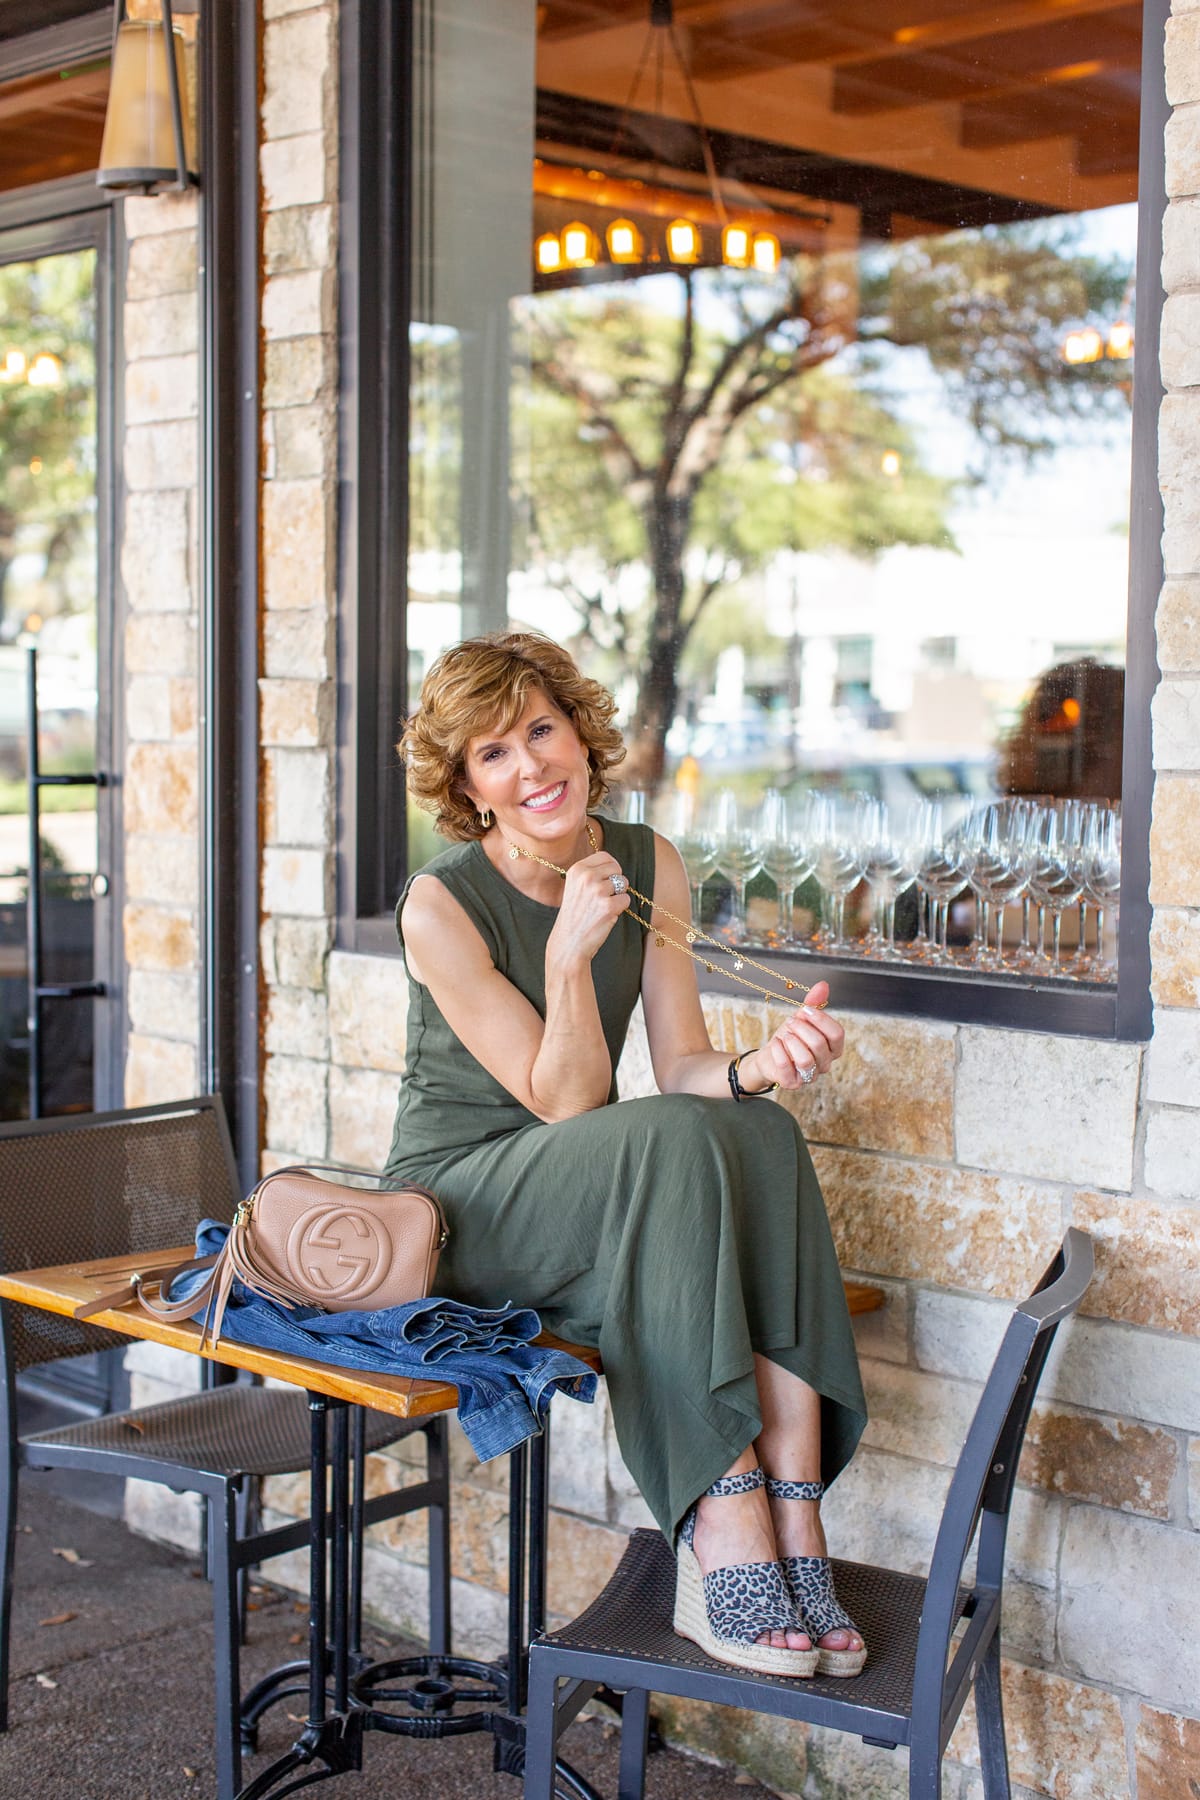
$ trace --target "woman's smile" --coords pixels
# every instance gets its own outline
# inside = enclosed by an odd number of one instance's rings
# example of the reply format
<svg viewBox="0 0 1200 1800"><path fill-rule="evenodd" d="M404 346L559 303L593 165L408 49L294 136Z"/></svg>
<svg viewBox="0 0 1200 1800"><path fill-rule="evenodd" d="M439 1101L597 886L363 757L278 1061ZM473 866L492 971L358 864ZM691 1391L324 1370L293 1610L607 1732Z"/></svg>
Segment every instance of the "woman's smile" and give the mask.
<svg viewBox="0 0 1200 1800"><path fill-rule="evenodd" d="M521 803L524 809L542 811L550 810L564 797L567 791L566 780L555 783L552 787L542 789L527 798Z"/></svg>

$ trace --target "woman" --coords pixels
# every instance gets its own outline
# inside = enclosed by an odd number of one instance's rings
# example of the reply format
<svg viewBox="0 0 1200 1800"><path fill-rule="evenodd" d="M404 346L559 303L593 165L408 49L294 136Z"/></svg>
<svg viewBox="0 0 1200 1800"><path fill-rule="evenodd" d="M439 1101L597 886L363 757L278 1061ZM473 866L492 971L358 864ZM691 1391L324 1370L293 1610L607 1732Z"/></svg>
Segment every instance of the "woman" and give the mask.
<svg viewBox="0 0 1200 1800"><path fill-rule="evenodd" d="M454 844L408 882L396 912L410 983L407 1066L386 1173L432 1187L449 1216L450 1238L438 1271L446 1292L474 1304L532 1304L553 1333L600 1347L621 1453L669 1541L679 1535L676 1627L719 1660L779 1674L856 1673L867 1652L833 1594L819 1513L820 1488L846 1464L866 1419L840 1271L804 1141L784 1106L734 1100L809 1084L843 1052L843 1029L822 1010L828 991L821 983L762 1047L731 1064L708 1041L691 957L680 952L690 893L678 852L650 830L595 817L611 769L624 755L611 697L547 637L517 632L466 641L431 667L400 746L412 792ZM615 1071L632 1010L640 995L659 1097L616 1105Z"/></svg>

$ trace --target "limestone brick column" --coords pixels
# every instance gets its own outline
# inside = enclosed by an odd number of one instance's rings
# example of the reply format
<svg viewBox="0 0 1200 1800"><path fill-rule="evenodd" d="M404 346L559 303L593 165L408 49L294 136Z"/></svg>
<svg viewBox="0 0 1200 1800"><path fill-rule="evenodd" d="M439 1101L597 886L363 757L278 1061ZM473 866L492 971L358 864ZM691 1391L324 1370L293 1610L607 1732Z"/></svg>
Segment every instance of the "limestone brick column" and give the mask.
<svg viewBox="0 0 1200 1800"><path fill-rule="evenodd" d="M197 1083L198 989L197 474L198 447L196 199L189 195L129 199L123 204L127 254L123 314L125 430L122 461L124 500L118 524L119 568L126 612L124 797L125 887L124 933L130 1019L124 1097L129 1106L193 1094Z"/></svg>
<svg viewBox="0 0 1200 1800"><path fill-rule="evenodd" d="M265 0L261 165L263 224L262 669L260 711L263 775L262 962L266 987L264 1076L268 1161L326 1154L328 1148L329 1034L326 971L334 915L335 585L337 454L337 358L335 309L337 150L336 11L332 5Z"/></svg>

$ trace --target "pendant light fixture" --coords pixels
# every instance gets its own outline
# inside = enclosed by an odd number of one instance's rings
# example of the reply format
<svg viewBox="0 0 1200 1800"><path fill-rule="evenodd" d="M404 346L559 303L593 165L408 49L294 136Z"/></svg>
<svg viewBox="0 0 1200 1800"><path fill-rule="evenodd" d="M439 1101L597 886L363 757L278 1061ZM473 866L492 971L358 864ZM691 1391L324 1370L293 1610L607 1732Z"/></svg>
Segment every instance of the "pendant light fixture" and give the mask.
<svg viewBox="0 0 1200 1800"><path fill-rule="evenodd" d="M624 130L624 121L632 112L645 70L653 62L654 113L663 115L663 90L669 54L682 83L699 143L721 243L721 261L727 267L752 268L761 273L772 273L779 266L780 240L771 232L755 232L750 225L729 221L708 131L688 65L676 33L672 0L651 0L647 34L617 132L618 142ZM703 259L704 239L699 221L685 211L666 225L663 244L668 262L678 267L694 266ZM635 255L624 234L619 238L624 253L619 255L613 250L613 236L620 227L631 228L629 220L621 220L608 230L609 249L613 262L643 261L644 247L640 242Z"/></svg>
<svg viewBox="0 0 1200 1800"><path fill-rule="evenodd" d="M113 193L182 192L197 182L193 130L188 115L185 41L173 20L171 0L160 0L160 18L134 21L126 15L125 0L115 0L110 86L96 183Z"/></svg>

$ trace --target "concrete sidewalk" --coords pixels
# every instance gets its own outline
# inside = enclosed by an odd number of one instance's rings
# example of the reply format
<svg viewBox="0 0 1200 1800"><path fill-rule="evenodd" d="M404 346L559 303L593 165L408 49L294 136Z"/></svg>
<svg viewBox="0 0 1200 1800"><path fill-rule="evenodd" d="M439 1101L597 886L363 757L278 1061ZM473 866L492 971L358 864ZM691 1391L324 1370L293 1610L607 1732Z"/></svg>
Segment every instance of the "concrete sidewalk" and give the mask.
<svg viewBox="0 0 1200 1800"><path fill-rule="evenodd" d="M0 1800L209 1800L213 1792L210 1595L197 1565L180 1554L129 1534L119 1521L70 1503L31 1474L22 1478L22 1521L17 1541L9 1733L0 1738ZM491 1770L491 1740L481 1735L426 1742L370 1734L364 1772L312 1790L357 1800L520 1800L519 1782ZM302 1656L306 1609L292 1597L267 1589L257 1592L242 1672L246 1684L279 1663ZM668 1751L650 1758L646 1800L739 1800L768 1791L732 1773ZM582 1720L569 1733L567 1756L607 1798L616 1794L616 1735L613 1728ZM246 1760L247 1777L288 1746L297 1728L285 1715L286 1702L262 1723L262 1756ZM374 1635L367 1648L383 1655L391 1642Z"/></svg>

